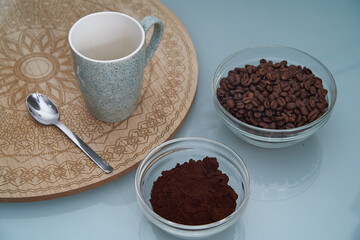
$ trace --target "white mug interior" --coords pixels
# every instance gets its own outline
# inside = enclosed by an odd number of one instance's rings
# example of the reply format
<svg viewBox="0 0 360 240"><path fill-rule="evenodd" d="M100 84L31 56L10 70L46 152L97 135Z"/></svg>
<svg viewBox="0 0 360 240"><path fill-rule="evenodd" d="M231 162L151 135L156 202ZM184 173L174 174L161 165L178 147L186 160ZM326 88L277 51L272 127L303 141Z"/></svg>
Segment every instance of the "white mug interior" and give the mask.
<svg viewBox="0 0 360 240"><path fill-rule="evenodd" d="M71 48L79 55L90 60L101 61L111 61L126 58L134 54L140 50L144 43L145 39L145 33L141 25L136 19L124 14L116 12L98 12L86 16L77 21L72 27L69 32L69 43Z"/></svg>

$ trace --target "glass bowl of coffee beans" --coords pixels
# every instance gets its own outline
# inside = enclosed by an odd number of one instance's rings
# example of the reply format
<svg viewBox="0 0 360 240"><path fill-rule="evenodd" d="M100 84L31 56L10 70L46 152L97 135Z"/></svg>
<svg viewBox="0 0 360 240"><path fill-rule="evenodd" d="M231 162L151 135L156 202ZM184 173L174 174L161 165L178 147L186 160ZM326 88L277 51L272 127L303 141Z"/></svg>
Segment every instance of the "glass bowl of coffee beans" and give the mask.
<svg viewBox="0 0 360 240"><path fill-rule="evenodd" d="M139 206L146 217L155 225L166 232L180 238L193 239L207 238L224 230L231 226L238 220L245 210L250 194L250 178L248 170L244 162L238 154L223 144L210 139L194 137L185 137L168 141L154 148L143 160L136 171L135 186Z"/></svg>
<svg viewBox="0 0 360 240"><path fill-rule="evenodd" d="M334 78L328 69L318 60L306 53L293 48L281 46L258 46L236 52L225 59L216 70L212 85L213 102L217 112L231 131L246 142L262 147L273 148L279 148L289 146L301 142L313 134L327 122L333 110L337 96L337 90Z"/></svg>

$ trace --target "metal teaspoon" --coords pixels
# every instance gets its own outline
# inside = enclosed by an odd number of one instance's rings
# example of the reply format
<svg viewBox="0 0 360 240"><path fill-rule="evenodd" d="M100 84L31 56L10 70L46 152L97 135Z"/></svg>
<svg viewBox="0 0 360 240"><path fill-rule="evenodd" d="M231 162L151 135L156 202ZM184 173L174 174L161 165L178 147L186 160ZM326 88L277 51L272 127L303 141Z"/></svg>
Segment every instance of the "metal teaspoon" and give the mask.
<svg viewBox="0 0 360 240"><path fill-rule="evenodd" d="M98 166L106 173L112 172L113 168L102 158L96 153L85 143L78 137L69 129L65 125L58 121L59 117L59 113L57 108L55 104L51 100L45 96L39 93L32 93L27 97L26 101L26 105L29 112L34 119L41 123L45 125L55 125L61 130L93 161Z"/></svg>

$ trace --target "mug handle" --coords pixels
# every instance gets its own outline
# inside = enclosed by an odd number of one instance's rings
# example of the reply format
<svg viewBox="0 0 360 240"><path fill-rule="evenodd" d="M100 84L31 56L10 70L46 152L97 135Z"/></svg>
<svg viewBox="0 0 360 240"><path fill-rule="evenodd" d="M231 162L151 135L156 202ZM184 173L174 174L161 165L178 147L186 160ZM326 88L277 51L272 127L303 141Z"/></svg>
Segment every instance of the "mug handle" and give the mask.
<svg viewBox="0 0 360 240"><path fill-rule="evenodd" d="M152 37L145 50L145 66L146 66L155 52L159 45L162 37L163 36L164 28L162 21L157 18L158 17L152 16L150 15L143 18L140 22L140 23L144 30L146 35L149 29L154 25L154 29Z"/></svg>

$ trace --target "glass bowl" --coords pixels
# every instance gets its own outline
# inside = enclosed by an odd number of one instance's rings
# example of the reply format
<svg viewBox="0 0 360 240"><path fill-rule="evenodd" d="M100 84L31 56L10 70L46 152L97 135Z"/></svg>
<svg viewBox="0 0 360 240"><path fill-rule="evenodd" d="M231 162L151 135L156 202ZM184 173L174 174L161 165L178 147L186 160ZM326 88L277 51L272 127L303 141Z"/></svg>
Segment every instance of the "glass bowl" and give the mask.
<svg viewBox="0 0 360 240"><path fill-rule="evenodd" d="M229 227L237 221L243 213L246 207L250 194L250 178L248 170L242 159L232 150L228 147L218 142L209 139L193 137L186 137L168 141L160 145L151 151L143 160L137 169L135 179L135 184L137 199L141 209L147 218L155 225L166 232L177 237L192 239L196 239L205 238L220 232ZM235 211L224 219L209 224L199 225L186 225L173 222L166 219L160 216L153 211L150 201L150 196L153 184L164 170L169 170L175 167L177 163L182 163L187 162L191 159L197 160L201 160L206 157L216 157L219 163L219 169L229 177L229 184L238 195Z"/></svg>
<svg viewBox="0 0 360 240"><path fill-rule="evenodd" d="M327 122L333 110L337 96L337 90L334 78L328 69L318 60L306 53L293 48L281 46L257 46L236 52L225 59L218 67L215 72L212 84L212 93L214 106L218 114L224 121L226 126L236 135L245 141L256 146L271 148L277 148L286 147L301 142L313 134ZM303 126L290 129L267 129L254 126L241 121L232 115L222 106L217 98L217 89L222 78L227 76L229 71L239 67L243 67L246 65L253 65L258 66L261 59L271 60L275 63L285 60L290 64L309 68L316 76L322 79L324 88L328 90L326 98L329 105L325 113L320 117L314 121Z"/></svg>

